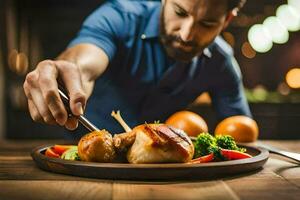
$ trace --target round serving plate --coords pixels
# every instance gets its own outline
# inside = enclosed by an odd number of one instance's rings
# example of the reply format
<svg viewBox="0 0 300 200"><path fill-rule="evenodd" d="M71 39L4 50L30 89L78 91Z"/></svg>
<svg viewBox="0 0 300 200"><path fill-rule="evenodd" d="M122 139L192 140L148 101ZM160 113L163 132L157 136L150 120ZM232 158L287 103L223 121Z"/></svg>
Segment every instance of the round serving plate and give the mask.
<svg viewBox="0 0 300 200"><path fill-rule="evenodd" d="M53 144L51 145L43 145L32 150L31 155L37 166L44 170L52 172L82 177L106 179L133 180L176 180L193 179L197 180L206 179L213 179L227 177L253 171L261 168L266 162L269 156L269 152L265 149L246 145L239 145L239 146L247 149L247 153L253 156L252 158L238 160L215 162L196 164L177 163L147 164L112 163L102 163L79 161L71 161L58 158L51 158L44 155L45 150L49 147L54 146Z"/></svg>

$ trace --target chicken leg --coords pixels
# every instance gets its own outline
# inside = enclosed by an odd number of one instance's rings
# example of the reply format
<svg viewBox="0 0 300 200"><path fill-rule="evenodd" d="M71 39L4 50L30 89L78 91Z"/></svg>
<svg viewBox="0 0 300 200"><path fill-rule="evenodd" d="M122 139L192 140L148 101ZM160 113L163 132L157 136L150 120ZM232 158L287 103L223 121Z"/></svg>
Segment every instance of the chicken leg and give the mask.
<svg viewBox="0 0 300 200"><path fill-rule="evenodd" d="M115 135L113 139L115 147L119 150L123 150L129 148L127 155L127 160L131 163L152 163L175 162L189 162L192 158L194 154L194 148L193 144L191 140L184 131L168 126L164 124L146 124L140 125L131 130L126 124L122 118L119 112L113 112L112 115L123 127L128 132L117 135Z"/></svg>

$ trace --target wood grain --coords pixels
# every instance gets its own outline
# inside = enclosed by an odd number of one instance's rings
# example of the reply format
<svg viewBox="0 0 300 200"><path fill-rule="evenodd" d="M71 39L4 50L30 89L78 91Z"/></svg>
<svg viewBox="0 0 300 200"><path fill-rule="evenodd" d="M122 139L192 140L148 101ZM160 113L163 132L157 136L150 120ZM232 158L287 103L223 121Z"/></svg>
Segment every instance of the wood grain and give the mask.
<svg viewBox="0 0 300 200"><path fill-rule="evenodd" d="M117 183L113 184L113 199L130 199L134 200L139 199L169 199L188 200L192 199L203 200L215 199L230 200L235 200L239 199L237 195L228 187L221 181L207 181L205 182L183 183L169 184L171 183L165 184L135 184Z"/></svg>
<svg viewBox="0 0 300 200"><path fill-rule="evenodd" d="M279 178L265 179L251 179L226 181L226 184L242 199L248 200L259 199L269 200L274 199L281 199L298 200L300 196L300 188L295 185L286 181L286 180L282 179L278 177Z"/></svg>
<svg viewBox="0 0 300 200"><path fill-rule="evenodd" d="M184 199L239 199L243 200L262 199L266 200L281 199L299 199L300 193L300 165L290 160L273 154L262 169L251 173L229 177L222 179L207 181L175 181L169 182L104 180L84 178L45 172L36 167L36 166L29 156L29 151L35 147L44 144L49 143L49 141L8 141L10 142L0 141L0 200L18 199L22 200L31 199L70 199L74 200L81 199L87 200L92 199ZM300 152L300 140L295 141L266 141L266 143L287 150L291 150L296 152Z"/></svg>
<svg viewBox="0 0 300 200"><path fill-rule="evenodd" d="M112 184L110 183L99 182L75 181L20 181L0 181L0 200L12 200L10 199L18 200L38 200L45 199L49 200L66 199L78 200L101 199L111 199L112 193Z"/></svg>

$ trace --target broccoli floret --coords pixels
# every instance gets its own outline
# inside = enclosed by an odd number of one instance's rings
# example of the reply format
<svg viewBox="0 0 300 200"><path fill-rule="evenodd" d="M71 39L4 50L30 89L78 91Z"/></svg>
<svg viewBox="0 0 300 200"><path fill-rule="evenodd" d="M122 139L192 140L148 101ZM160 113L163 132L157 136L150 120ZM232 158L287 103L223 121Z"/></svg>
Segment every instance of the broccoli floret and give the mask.
<svg viewBox="0 0 300 200"><path fill-rule="evenodd" d="M239 148L236 144L236 142L235 142L233 137L229 135L219 135L215 137L216 139L216 145L220 147L220 148L232 150L236 150L241 152L245 152L247 150L244 148Z"/></svg>
<svg viewBox="0 0 300 200"><path fill-rule="evenodd" d="M195 151L194 157L198 157L207 155L212 152L209 151L209 147L214 146L216 146L216 140L213 136L208 133L202 133L198 135L195 142L194 141Z"/></svg>
<svg viewBox="0 0 300 200"><path fill-rule="evenodd" d="M214 154L214 160L217 161L222 161L227 159L222 155L221 150L222 148L216 145L217 146L210 146L208 149L209 152Z"/></svg>
<svg viewBox="0 0 300 200"><path fill-rule="evenodd" d="M236 150L241 152L245 152L247 150L244 148L239 148L236 144L233 137L228 135L222 135L214 137L208 133L202 133L197 136L197 137L194 143L195 150L194 157L195 158L207 155L211 153L215 154L214 155L214 159L217 160L225 160L221 153L221 149L223 149Z"/></svg>

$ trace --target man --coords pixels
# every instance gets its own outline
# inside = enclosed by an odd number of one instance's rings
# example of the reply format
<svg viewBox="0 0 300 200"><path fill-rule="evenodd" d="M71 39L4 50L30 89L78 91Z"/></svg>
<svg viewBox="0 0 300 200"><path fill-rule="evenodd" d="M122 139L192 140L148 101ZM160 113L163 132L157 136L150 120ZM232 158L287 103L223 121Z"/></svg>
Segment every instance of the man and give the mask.
<svg viewBox="0 0 300 200"><path fill-rule="evenodd" d="M132 127L138 124L158 120L163 121L174 112L183 109L204 91L208 91L212 98L212 102L220 119L233 115L251 115L243 93L242 81L238 65L234 59L232 49L218 36L221 32L227 26L231 19L244 4L244 0L164 0L160 2L117 0L106 2L86 19L77 37L73 40L65 51L55 60L46 60L39 63L36 69L27 75L24 85L24 89L27 97L30 114L34 121L41 121L50 124L58 124L72 130L76 129L78 123L75 117L68 117L67 112L58 94L58 81L64 84L70 95L70 107L73 115L77 116L85 112L86 116L100 128L104 128L113 133L123 132L121 128L110 116L111 110L120 110L127 123Z"/></svg>

